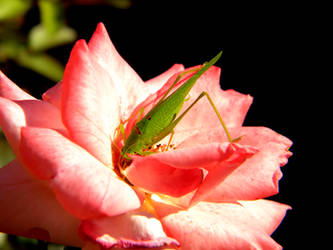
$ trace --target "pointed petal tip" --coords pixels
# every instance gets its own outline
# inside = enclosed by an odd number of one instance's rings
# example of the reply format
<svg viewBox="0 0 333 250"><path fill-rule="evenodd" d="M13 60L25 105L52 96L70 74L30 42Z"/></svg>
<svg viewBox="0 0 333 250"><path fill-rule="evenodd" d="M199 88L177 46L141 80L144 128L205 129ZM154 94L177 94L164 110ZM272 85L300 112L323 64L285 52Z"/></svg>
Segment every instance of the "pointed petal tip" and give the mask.
<svg viewBox="0 0 333 250"><path fill-rule="evenodd" d="M79 39L75 44L73 50L72 50L73 52L76 47L85 51L88 51L89 50L87 42L83 39Z"/></svg>
<svg viewBox="0 0 333 250"><path fill-rule="evenodd" d="M97 25L96 30L106 31L106 28L103 22L99 22Z"/></svg>
<svg viewBox="0 0 333 250"><path fill-rule="evenodd" d="M95 30L90 40L94 39L94 36L98 35L96 36L101 37L99 36L103 37L105 40L105 38L109 40L110 39L106 28L103 22L99 22L97 25Z"/></svg>
<svg viewBox="0 0 333 250"><path fill-rule="evenodd" d="M47 90L47 91L43 93L42 98L43 100L52 104L58 108L59 109L61 109L61 105L62 87L62 80L55 85Z"/></svg>

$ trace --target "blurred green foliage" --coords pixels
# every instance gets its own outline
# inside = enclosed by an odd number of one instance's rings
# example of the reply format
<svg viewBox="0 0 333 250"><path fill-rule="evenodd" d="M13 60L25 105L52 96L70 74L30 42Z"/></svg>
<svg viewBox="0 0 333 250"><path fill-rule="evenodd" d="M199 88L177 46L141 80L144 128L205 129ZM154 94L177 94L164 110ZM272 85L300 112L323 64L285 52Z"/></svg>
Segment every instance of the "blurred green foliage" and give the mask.
<svg viewBox="0 0 333 250"><path fill-rule="evenodd" d="M65 43L69 43L76 39L76 32L72 29L66 26L63 26L58 29L54 32L50 32L42 25L38 25L34 27L33 27L30 32L28 38L28 40L29 48L34 51L41 51L54 47L59 46Z"/></svg>
<svg viewBox="0 0 333 250"><path fill-rule="evenodd" d="M77 250L80 248L72 247L68 247L61 245L48 243L46 242L34 239L17 236L0 233L0 250Z"/></svg>
<svg viewBox="0 0 333 250"><path fill-rule="evenodd" d="M8 143L5 138L0 127L0 168L7 164L8 163L15 158L14 154ZM1 238L0 241L1 243Z"/></svg>
<svg viewBox="0 0 333 250"><path fill-rule="evenodd" d="M27 36L21 32L21 25L23 27L25 15L29 9L33 7L34 1L28 0L0 0L0 63L4 63L9 60L13 60L19 65L34 71L56 82L61 80L64 69L63 65L54 58L47 54L48 49L63 45L74 41L77 38L76 31L65 24L65 19L63 2L59 0L37 0L40 17L40 24L32 27Z"/></svg>
<svg viewBox="0 0 333 250"><path fill-rule="evenodd" d="M64 69L64 66L54 58L47 53L47 50L73 42L77 39L77 32L66 24L65 7L70 5L79 4L108 4L114 7L124 9L128 8L132 5L132 0L74 0L70 1L58 0L0 0L0 63L2 65L11 60L20 66L31 70L40 74L47 78L56 82L61 81ZM38 6L40 23L30 29L27 34L21 30L25 23L26 14L34 7Z"/></svg>
<svg viewBox="0 0 333 250"><path fill-rule="evenodd" d="M42 51L51 48L59 46L64 44L73 42L77 36L75 30L65 25L64 16L64 7L60 4L58 0L52 0L54 1L46 0L39 0L38 5L40 10L41 18L41 24L34 27L30 30L28 37L28 47L34 51Z"/></svg>
<svg viewBox="0 0 333 250"><path fill-rule="evenodd" d="M21 16L25 14L27 10L31 7L32 1L30 0L0 0L0 21L4 21L13 19Z"/></svg>

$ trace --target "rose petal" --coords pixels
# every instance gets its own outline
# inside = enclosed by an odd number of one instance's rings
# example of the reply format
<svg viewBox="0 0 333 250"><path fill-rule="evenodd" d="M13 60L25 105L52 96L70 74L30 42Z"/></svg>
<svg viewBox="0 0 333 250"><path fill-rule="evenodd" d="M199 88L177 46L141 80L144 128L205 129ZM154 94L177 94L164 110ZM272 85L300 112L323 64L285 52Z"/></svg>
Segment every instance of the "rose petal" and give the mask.
<svg viewBox="0 0 333 250"><path fill-rule="evenodd" d="M140 207L140 200L134 191L124 182L117 178L113 171L105 166L87 152L54 130L27 127L22 129L22 136L20 150L23 161L33 174L39 178L50 181L50 186L56 195L58 201L62 204L65 209L78 218L85 219L103 215L114 216Z"/></svg>
<svg viewBox="0 0 333 250"><path fill-rule="evenodd" d="M24 100L22 101L15 101L16 104L20 106L24 113L26 122L26 126L37 127L41 127L62 130L66 130L62 122L60 112L58 109L46 102L38 100Z"/></svg>
<svg viewBox="0 0 333 250"><path fill-rule="evenodd" d="M2 71L0 69L0 97L6 98L12 100L33 100L36 99L21 89L14 83L8 78L4 75Z"/></svg>
<svg viewBox="0 0 333 250"><path fill-rule="evenodd" d="M187 210L178 210L174 207L169 209L170 205L155 202L155 209L161 218L162 224L172 237L178 240L181 244L182 250L221 249L281 249L281 246L274 241L269 235L267 228L271 228L279 224L288 206L282 205L276 203L271 207L275 206L271 213L269 209L254 209L253 207L249 209L239 204L231 203L215 203L201 202ZM267 217L267 222L274 226L266 226L262 227L262 216ZM259 202L258 207L264 202Z"/></svg>
<svg viewBox="0 0 333 250"><path fill-rule="evenodd" d="M222 143L218 143L200 144L195 146L166 151L161 153L153 154L143 158L146 159L155 159L164 164L177 168L187 169L198 168L204 168L210 170L215 167L221 162L233 160L234 162L237 158L235 152L246 155L252 153L256 152L255 148L239 145L235 143L224 142Z"/></svg>
<svg viewBox="0 0 333 250"><path fill-rule="evenodd" d="M80 228L81 235L85 238L99 245L103 248L107 249L115 247L122 248L136 248L140 247L145 248L154 248L166 246L179 246L179 243L175 240L166 236L161 224L160 221L145 212L133 211L122 215L111 217L107 217L91 220L82 221Z"/></svg>
<svg viewBox="0 0 333 250"><path fill-rule="evenodd" d="M0 97L0 125L10 144L16 155L18 155L18 145L20 141L20 131L21 127L26 126L41 127L52 128L61 130L65 129L63 124L61 120L60 112L52 105L48 103L38 100L24 100L12 101Z"/></svg>
<svg viewBox="0 0 333 250"><path fill-rule="evenodd" d="M245 118L245 116L252 102L252 98L248 95L244 95L232 90L223 91L220 87L219 81L220 79L220 68L213 66L199 78L190 92L190 100L186 101L182 109L184 110L204 91L208 92L221 116L228 128L228 129L241 126ZM177 144L186 139L186 137L190 135L194 132L201 131L199 130L210 128L222 127L212 107L206 98L203 98L187 113L179 124L175 127L175 143Z"/></svg>
<svg viewBox="0 0 333 250"><path fill-rule="evenodd" d="M113 45L103 24L101 22L97 27L96 31L93 36L88 45L90 51L92 56L96 58L96 62L98 63L110 74L111 71L119 72L118 70L114 70L113 67L120 67L125 71L132 72L123 77L127 77L132 74L132 79L128 80L128 84L132 84L135 78L134 82L138 82L142 83L141 79L132 70L129 65L125 66L127 64L120 56ZM145 85L149 85L149 92L154 93L163 86L172 75L176 73L184 70L184 66L180 64L175 64L169 69L165 72L145 82ZM60 109L61 105L62 85L62 81L61 81L48 90L43 94L43 100L47 101L51 103ZM119 65L124 64L121 66L114 66L110 65L110 62L114 62L118 61ZM120 86L125 85L122 82ZM115 57L118 59L111 59ZM109 53L105 53L106 50ZM111 70L109 73L109 69Z"/></svg>
<svg viewBox="0 0 333 250"><path fill-rule="evenodd" d="M62 81L60 81L54 86L46 91L42 96L43 100L48 102L52 104L58 108L59 109L61 109L61 105L62 87Z"/></svg>
<svg viewBox="0 0 333 250"><path fill-rule="evenodd" d="M252 147L239 145L240 144L231 144L229 147L231 152L228 158L212 167L209 168L208 174L202 184L201 184L191 200L191 205L202 200L209 196L210 193L226 179L238 168L248 159L255 155L258 151L257 149Z"/></svg>
<svg viewBox="0 0 333 250"><path fill-rule="evenodd" d="M181 64L174 64L173 66L163 73L145 82L145 84L147 84L151 86L156 86L156 90L152 92L154 92L158 91L174 74L181 72L185 70L184 66Z"/></svg>
<svg viewBox="0 0 333 250"><path fill-rule="evenodd" d="M1 232L35 238L61 244L76 246L83 246L82 240L79 237L78 232L79 220L68 213L57 201L53 193L46 183L38 180L25 171L23 167L22 168L16 159L6 166L0 169L0 231Z"/></svg>
<svg viewBox="0 0 333 250"><path fill-rule="evenodd" d="M121 116L127 118L128 114L133 110L135 106L146 98L151 93L147 93L147 89L145 88L144 83L138 75L119 54L111 41L103 23L99 23L88 45L91 56L96 63L106 72L108 73L112 81L112 83L115 87L113 90L120 99Z"/></svg>
<svg viewBox="0 0 333 250"><path fill-rule="evenodd" d="M172 75L183 70L184 69L183 65L176 64L167 71L160 75L144 83L139 76L124 59L120 56L112 42L103 23L99 23L93 35L88 44L91 57L97 64L109 74L112 81L116 87L114 90L120 98L120 106L122 118L126 119L136 106L143 101L150 95L155 94L155 92L161 88Z"/></svg>
<svg viewBox="0 0 333 250"><path fill-rule="evenodd" d="M24 112L19 105L7 99L1 98L0 96L0 126L2 129L11 147L16 155L18 155L18 147L20 140L20 129L21 127L26 125L26 122Z"/></svg>
<svg viewBox="0 0 333 250"><path fill-rule="evenodd" d="M129 181L134 185L144 189L150 192L155 192L169 195L177 197L181 196L192 191L199 186L202 181L203 177L202 170L198 169L179 169L171 167L156 160L147 157L143 157L133 156L133 162L130 167L126 168L125 174Z"/></svg>
<svg viewBox="0 0 333 250"><path fill-rule="evenodd" d="M222 183L218 185L214 191L210 193L206 200L208 201L221 202L240 200L253 200L268 197L277 193L278 193L278 182L282 175L280 167L287 163L287 159L292 155L288 150L291 145L291 141L275 132L267 128L261 127L244 127L231 132L232 133L245 136L239 141L239 144L254 146L258 149L258 153L246 161L236 170Z"/></svg>
<svg viewBox="0 0 333 250"><path fill-rule="evenodd" d="M254 154L256 150L252 148L247 148L239 145L227 143L213 143L193 147L171 150L161 153L150 155L145 157L133 156L133 161L130 166L126 169L125 173L130 182L135 185L139 186L151 192L156 192L173 196L178 197L190 192L199 187L198 193L195 199L199 199L222 181L246 159ZM208 174L202 183L203 177L201 171L202 168L208 170Z"/></svg>
<svg viewBox="0 0 333 250"><path fill-rule="evenodd" d="M249 201L239 201L240 204L256 219L256 223L268 234L272 234L279 225L283 219L287 210L291 209L291 207L287 205L272 201L263 199L259 200Z"/></svg>
<svg viewBox="0 0 333 250"><path fill-rule="evenodd" d="M82 39L75 44L68 63L66 67L62 84L62 115L64 123L68 129L72 140L89 151L93 155L107 166L111 165L111 141L116 128L119 124L120 119L118 98L115 88L110 79L108 73L99 67L92 59L86 44Z"/></svg>

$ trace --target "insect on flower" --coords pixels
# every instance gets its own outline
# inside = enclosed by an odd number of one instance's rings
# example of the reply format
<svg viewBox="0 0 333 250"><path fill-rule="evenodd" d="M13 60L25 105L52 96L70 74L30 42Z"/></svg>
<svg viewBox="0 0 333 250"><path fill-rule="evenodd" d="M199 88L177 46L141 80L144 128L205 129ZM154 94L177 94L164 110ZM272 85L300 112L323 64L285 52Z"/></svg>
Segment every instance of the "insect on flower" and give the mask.
<svg viewBox="0 0 333 250"><path fill-rule="evenodd" d="M128 137L124 140L125 142L121 152L121 156L128 160L132 159L127 154L135 154L143 156L161 151L169 150L173 135L173 129L200 99L205 96L208 100L217 116L226 134L229 141L234 142L240 138L232 139L222 118L208 93L203 91L184 112L177 117L190 91L196 82L211 66L215 64L222 54L222 51L212 59L199 68L197 68L186 71L179 75L170 87L158 102L142 119L139 118ZM169 95L171 91L176 85L184 74L191 72L192 71L197 71L188 80L175 91ZM167 146L158 144L154 149L153 146L154 145L170 134L171 134L169 142ZM125 138L125 136L123 124L121 124L120 130L123 138ZM141 117L143 110L139 112Z"/></svg>

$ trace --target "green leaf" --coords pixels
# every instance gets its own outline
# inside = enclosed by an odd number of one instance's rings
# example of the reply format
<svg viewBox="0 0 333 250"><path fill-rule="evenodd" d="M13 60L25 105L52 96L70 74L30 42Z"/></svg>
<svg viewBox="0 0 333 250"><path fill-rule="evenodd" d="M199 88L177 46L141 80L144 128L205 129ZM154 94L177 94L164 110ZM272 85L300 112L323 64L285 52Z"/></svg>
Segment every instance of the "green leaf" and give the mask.
<svg viewBox="0 0 333 250"><path fill-rule="evenodd" d="M39 51L44 50L58 46L73 42L77 38L77 34L75 30L69 27L65 26L63 26L56 31L58 32L53 33L49 33L43 25L38 25L36 26L30 30L28 37L28 44L29 48L35 51Z"/></svg>
<svg viewBox="0 0 333 250"><path fill-rule="evenodd" d="M62 78L64 70L64 68L60 62L45 53L38 52L34 53L30 52L26 50L22 50L17 57L13 59L20 65L24 67L39 73L44 76L56 82L60 81Z"/></svg>
<svg viewBox="0 0 333 250"><path fill-rule="evenodd" d="M0 21L2 21L12 19L24 15L25 13L31 6L32 1L30 0L0 0Z"/></svg>
<svg viewBox="0 0 333 250"><path fill-rule="evenodd" d="M60 1L58 0L39 0L38 3L40 11L41 18L41 22L47 32L51 34L57 32L64 23L63 8Z"/></svg>
<svg viewBox="0 0 333 250"><path fill-rule="evenodd" d="M15 58L20 50L22 46L16 41L14 40L9 40L7 41L0 41L0 62L4 62L5 61L9 58Z"/></svg>

